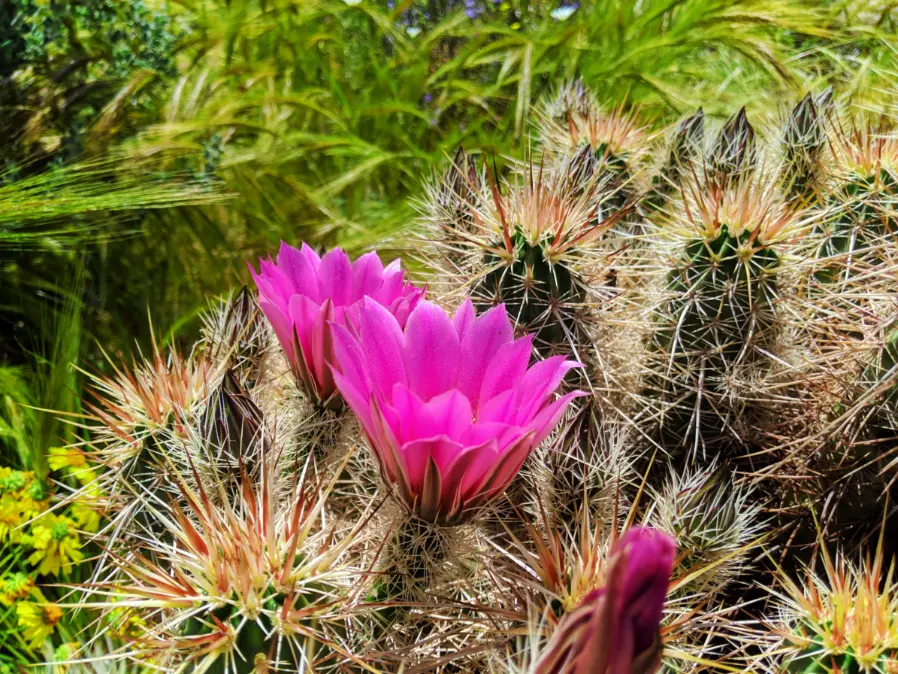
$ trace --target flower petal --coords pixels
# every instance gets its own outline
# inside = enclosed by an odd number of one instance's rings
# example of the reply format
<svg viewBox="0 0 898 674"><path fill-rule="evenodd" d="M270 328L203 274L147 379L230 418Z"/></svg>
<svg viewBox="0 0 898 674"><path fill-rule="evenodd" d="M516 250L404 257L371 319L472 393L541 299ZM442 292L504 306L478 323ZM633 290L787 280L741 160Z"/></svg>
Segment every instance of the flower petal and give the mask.
<svg viewBox="0 0 898 674"><path fill-rule="evenodd" d="M405 363L407 370L409 387L425 401L454 387L459 357L459 348L458 337L446 312L440 307L430 302L422 300L411 314L405 330Z"/></svg>
<svg viewBox="0 0 898 674"><path fill-rule="evenodd" d="M503 305L498 305L477 318L474 323L466 332L464 339L460 345L459 366L457 380L457 386L472 402L473 407L478 407L481 386L489 365L501 347L513 341L513 327Z"/></svg>
<svg viewBox="0 0 898 674"><path fill-rule="evenodd" d="M527 426L535 433L533 441L534 446L539 445L554 429L562 417L565 411L567 406L572 399L588 395L580 390L566 394L540 410Z"/></svg>
<svg viewBox="0 0 898 674"><path fill-rule="evenodd" d="M258 305L272 326L280 344L285 353L287 360L291 362L295 361L296 355L293 348L294 328L289 316L284 314L280 307L275 303L260 297Z"/></svg>
<svg viewBox="0 0 898 674"><path fill-rule="evenodd" d="M320 259L310 247L303 243L300 251L282 241L277 260L277 266L291 282L292 286L290 294L297 293L308 296L313 302L320 303L318 276Z"/></svg>
<svg viewBox="0 0 898 674"><path fill-rule="evenodd" d="M383 265L376 252L372 251L356 259L352 264L352 288L350 302L354 302L367 295L372 295L379 291L383 282Z"/></svg>
<svg viewBox="0 0 898 674"><path fill-rule="evenodd" d="M400 452L408 468L409 482L413 490L417 493L423 489L426 468L428 461L432 460L442 474L444 466L451 466L456 457L463 453L463 446L447 437L439 435L439 437L417 440L405 444L401 447Z"/></svg>
<svg viewBox="0 0 898 674"><path fill-rule="evenodd" d="M403 335L398 323L388 310L377 302L366 299L360 310L361 342L364 350L370 379L375 390L387 399L392 396L393 386L398 382L408 386L405 364L403 357Z"/></svg>
<svg viewBox="0 0 898 674"><path fill-rule="evenodd" d="M427 404L404 384L398 383L393 387L392 406L396 411L399 421L399 430L397 434L400 443L405 443L420 439L430 438L443 434L440 426L435 420Z"/></svg>
<svg viewBox="0 0 898 674"><path fill-rule="evenodd" d="M395 298L403 294L404 282L404 271L401 267L401 261L397 259L389 264L383 271L382 276L382 284L377 294L372 296L378 301L382 303L389 303Z"/></svg>
<svg viewBox="0 0 898 674"><path fill-rule="evenodd" d="M346 306L350 301L353 281L351 264L347 255L343 250L336 248L330 251L322 258L319 270L319 284L322 294L330 297L336 306Z"/></svg>
<svg viewBox="0 0 898 674"><path fill-rule="evenodd" d="M503 345L497 352L487 367L479 393L478 401L481 404L512 388L519 382L526 372L530 360L534 335L527 335L511 343Z"/></svg>
<svg viewBox="0 0 898 674"><path fill-rule="evenodd" d="M520 381L515 388L514 417L514 422L520 425L526 425L544 403L547 397L556 390L568 371L581 365L574 361L565 360L565 356L553 356L532 366Z"/></svg>
<svg viewBox="0 0 898 674"><path fill-rule="evenodd" d="M431 399L426 405L429 413L440 433L457 441L472 424L472 409L468 400L458 389L453 389ZM442 470L443 464L438 464Z"/></svg>
<svg viewBox="0 0 898 674"><path fill-rule="evenodd" d="M313 362L315 350L314 339L316 321L320 321L321 307L305 295L296 294L291 297L289 303L289 318L296 332L302 352L305 357L308 370L314 374L315 370Z"/></svg>
<svg viewBox="0 0 898 674"><path fill-rule="evenodd" d="M485 502L499 495L508 485L518 472L534 447L532 436L528 434L523 436L500 456L490 471L485 474L481 483L476 486L477 497L481 502Z"/></svg>
<svg viewBox="0 0 898 674"><path fill-rule="evenodd" d="M457 309L452 321L460 342L463 342L468 330L473 326L476 316L472 301L469 296Z"/></svg>

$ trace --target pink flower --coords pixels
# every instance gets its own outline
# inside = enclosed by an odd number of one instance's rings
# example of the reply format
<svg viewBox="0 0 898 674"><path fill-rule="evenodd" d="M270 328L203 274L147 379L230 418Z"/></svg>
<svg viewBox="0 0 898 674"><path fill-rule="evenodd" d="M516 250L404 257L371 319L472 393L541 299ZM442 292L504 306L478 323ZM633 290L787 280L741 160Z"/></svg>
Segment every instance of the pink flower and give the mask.
<svg viewBox="0 0 898 674"><path fill-rule="evenodd" d="M563 617L545 651L535 668L535 674L651 674L659 669L662 646L659 630L668 584L676 553L675 542L666 534L652 528L634 528L624 534L611 549L607 585L589 593L575 609Z"/></svg>
<svg viewBox="0 0 898 674"><path fill-rule="evenodd" d="M286 355L298 383L311 398L324 405L340 405L328 362L333 359L333 347L329 323L344 325L357 323L359 305L367 296L383 305L402 325L425 291L406 282L398 259L384 269L376 252L365 254L352 263L344 251L335 248L321 258L304 243L300 251L282 242L276 263L260 259L260 273L251 268L259 293L259 304L271 324Z"/></svg>
<svg viewBox="0 0 898 674"><path fill-rule="evenodd" d="M389 487L395 485L400 498L413 513L424 520L451 525L462 521L505 489L532 450L554 429L570 400L583 393L573 392L555 400L555 392L567 371L580 365L556 356L529 366L533 335L514 340L512 324L503 306L494 307L478 317L468 299L451 318L440 306L422 300L413 310L404 329L400 320L375 302L366 301L360 309L359 332L333 325L335 349L334 378L344 400L357 415L380 465L382 477Z"/></svg>

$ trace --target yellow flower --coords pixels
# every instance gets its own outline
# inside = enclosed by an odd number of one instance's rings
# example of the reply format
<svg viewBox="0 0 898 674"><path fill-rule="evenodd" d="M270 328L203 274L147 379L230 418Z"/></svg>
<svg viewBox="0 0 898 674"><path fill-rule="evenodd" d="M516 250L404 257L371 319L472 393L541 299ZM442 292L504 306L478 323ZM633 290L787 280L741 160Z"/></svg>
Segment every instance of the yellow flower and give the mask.
<svg viewBox="0 0 898 674"><path fill-rule="evenodd" d="M71 506L71 514L77 522L82 530L90 533L94 533L98 530L100 522L100 514L97 509L85 501L79 499L73 502Z"/></svg>
<svg viewBox="0 0 898 674"><path fill-rule="evenodd" d="M50 492L46 485L39 480L35 479L33 473L25 473L28 479L24 487L17 494L18 500L22 514L27 519L32 519L46 511L49 505Z"/></svg>
<svg viewBox="0 0 898 674"><path fill-rule="evenodd" d="M33 473L28 473L21 471L4 468L0 473L0 491L16 494L26 487L33 477Z"/></svg>
<svg viewBox="0 0 898 674"><path fill-rule="evenodd" d="M66 468L71 475L84 485L91 483L96 479L96 474L88 463L84 452L78 448L70 447L55 447L49 449L48 464L52 470L57 471Z"/></svg>
<svg viewBox="0 0 898 674"><path fill-rule="evenodd" d="M24 599L33 593L35 588L33 579L29 576L20 572L16 572L4 578L0 584L0 603L4 606L8 607L16 602Z"/></svg>
<svg viewBox="0 0 898 674"><path fill-rule="evenodd" d="M18 618L18 625L24 628L23 633L24 638L29 642L30 648L36 649L55 631L55 627L62 617L62 610L56 604L38 604L31 602L20 602L16 607Z"/></svg>
<svg viewBox="0 0 898 674"><path fill-rule="evenodd" d="M37 574L42 575L52 574L57 576L62 569L67 570L74 563L80 562L84 555L80 550L80 539L74 527L75 522L68 517L49 514L34 522L31 529L33 539L32 546L36 549L27 560L33 565L38 565Z"/></svg>
<svg viewBox="0 0 898 674"><path fill-rule="evenodd" d="M101 513L104 507L102 490L97 482L91 482L78 491L70 507L71 515L79 525L81 530L91 533L96 532L99 528Z"/></svg>
<svg viewBox="0 0 898 674"><path fill-rule="evenodd" d="M22 514L20 505L17 499L9 494L3 494L0 498L0 543L9 538L12 543L18 543L23 531L17 529L25 520Z"/></svg>

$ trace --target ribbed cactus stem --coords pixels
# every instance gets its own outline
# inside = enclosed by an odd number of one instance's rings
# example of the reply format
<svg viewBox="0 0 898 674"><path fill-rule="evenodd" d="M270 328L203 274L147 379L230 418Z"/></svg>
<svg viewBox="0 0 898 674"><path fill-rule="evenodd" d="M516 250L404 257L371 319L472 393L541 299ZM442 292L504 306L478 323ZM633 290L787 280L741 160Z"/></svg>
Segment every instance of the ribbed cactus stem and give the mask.
<svg viewBox="0 0 898 674"><path fill-rule="evenodd" d="M279 639L278 632L269 615L281 611L281 604L288 599L280 595L266 598L262 607L244 607L240 610L230 605L223 606L209 613L192 617L185 622L184 637L199 637L214 633L221 625L231 628L236 636L230 658L218 657L203 671L215 674L261 674L273 671L302 671L303 662L314 659L316 650L321 647L311 639L305 640L306 652L294 651L286 642ZM293 608L302 607L302 599L293 598ZM310 627L314 626L315 618L309 618Z"/></svg>
<svg viewBox="0 0 898 674"><path fill-rule="evenodd" d="M744 231L734 236L724 223L712 237L693 240L686 246L679 266L670 272L667 285L672 296L663 311L664 321L654 333L653 343L663 361L664 373L653 383L671 408L663 424L666 438L680 445L702 445L726 433L721 404L728 391L728 380L735 367L748 364L756 359L757 349L766 345L775 317L773 305L776 295L776 272L780 264L780 256L773 248L759 243L753 232Z"/></svg>
<svg viewBox="0 0 898 674"><path fill-rule="evenodd" d="M755 131L748 120L745 107L743 107L727 121L718 136L711 154L710 163L715 172L722 178L729 180L737 180L753 171L757 162Z"/></svg>
<svg viewBox="0 0 898 674"><path fill-rule="evenodd" d="M898 648L887 650L871 661L870 656L860 656L849 648L843 653L836 655L829 651L822 638L818 636L800 653L789 657L788 661L784 663L784 671L790 674L829 674L837 672L841 674L892 674L898 671Z"/></svg>
<svg viewBox="0 0 898 674"><path fill-rule="evenodd" d="M449 531L442 527L425 521L413 516L408 516L403 518L393 533L392 538L388 545L387 556L389 566L382 581L376 585L374 598L378 601L394 602L398 603L420 601L433 582L447 554Z"/></svg>
<svg viewBox="0 0 898 674"><path fill-rule="evenodd" d="M615 501L619 509L624 509L620 486L627 477L629 466L624 455L614 455L614 438L608 439L609 431L601 426L601 413L596 399L592 397L586 399L555 442L547 451L544 466L546 482L549 491L547 503L560 522L580 522L583 515L583 508L587 510L590 520L602 526L610 526ZM523 481L518 480L515 484L521 485Z"/></svg>
<svg viewBox="0 0 898 674"><path fill-rule="evenodd" d="M658 210L662 208L669 197L679 189L684 174L688 173L693 163L701 157L704 138L704 112L700 106L697 111L679 122L669 145L666 160L652 179L652 186L643 202L649 209Z"/></svg>
<svg viewBox="0 0 898 674"><path fill-rule="evenodd" d="M812 96L809 92L794 108L785 126L783 141L784 164L781 179L786 196L790 201L803 205L811 205L815 199L819 199L821 172L820 158L826 139L821 116Z"/></svg>
<svg viewBox="0 0 898 674"><path fill-rule="evenodd" d="M533 245L521 231L517 229L511 237L512 251L511 256L499 258L492 252L486 253L485 266L489 270L480 281L475 292L479 311L503 302L509 314L522 328L536 333L535 346L543 353L550 353L578 339L580 329L577 315L586 305L586 292L577 274L562 261L553 261L548 254L551 236Z"/></svg>
<svg viewBox="0 0 898 674"><path fill-rule="evenodd" d="M898 226L895 210L898 193L898 179L887 169L880 169L870 175L857 175L842 186L830 200L831 217L818 225L817 229L824 239L816 254L823 263L814 276L819 283L845 283L866 266L860 262L876 264L881 261L882 252L879 248L886 238L894 235Z"/></svg>

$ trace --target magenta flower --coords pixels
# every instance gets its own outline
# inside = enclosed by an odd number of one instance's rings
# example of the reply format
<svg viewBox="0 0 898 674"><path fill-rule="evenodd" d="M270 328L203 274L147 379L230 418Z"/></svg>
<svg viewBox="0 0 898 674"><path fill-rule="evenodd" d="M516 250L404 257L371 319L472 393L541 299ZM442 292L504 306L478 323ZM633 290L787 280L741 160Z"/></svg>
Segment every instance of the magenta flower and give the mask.
<svg viewBox="0 0 898 674"><path fill-rule="evenodd" d="M424 520L449 525L459 523L504 490L532 450L554 429L570 400L583 393L574 392L555 399L555 392L567 371L580 365L558 356L530 365L532 334L514 341L512 322L501 305L477 317L468 299L451 318L440 306L422 300L413 310L404 329L399 319L374 301L362 303L358 333L341 326L333 326L335 348L334 379L345 401L356 414L378 460L385 484L396 487L397 494L410 511Z"/></svg>
<svg viewBox="0 0 898 674"><path fill-rule="evenodd" d="M668 534L650 528L635 528L626 532L611 549L607 585L589 593L575 609L562 618L543 655L535 667L535 674L650 674L659 670L661 650L660 625L670 576L676 555L676 545Z"/></svg>
<svg viewBox="0 0 898 674"><path fill-rule="evenodd" d="M329 323L357 325L359 304L368 296L384 306L402 326L425 291L404 281L404 274L398 259L385 268L375 252L365 254L352 263L344 251L335 248L321 258L304 243L300 251L282 242L276 263L260 259L260 273L251 268L259 293L259 305L271 324L286 355L298 384L312 399L324 405L339 405L339 400L328 363L333 359L333 347Z"/></svg>

